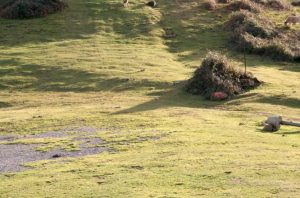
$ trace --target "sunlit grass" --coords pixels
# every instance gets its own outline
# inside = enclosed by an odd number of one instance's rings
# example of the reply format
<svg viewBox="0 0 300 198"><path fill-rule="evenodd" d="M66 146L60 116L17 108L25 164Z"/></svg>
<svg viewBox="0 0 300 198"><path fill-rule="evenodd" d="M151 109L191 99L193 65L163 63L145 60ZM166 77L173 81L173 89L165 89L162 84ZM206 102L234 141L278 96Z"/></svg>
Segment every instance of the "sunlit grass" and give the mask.
<svg viewBox="0 0 300 198"><path fill-rule="evenodd" d="M169 2L160 2L157 9L146 8L143 1L130 2L130 8L123 8L120 1L88 0L69 0L70 8L62 12L40 19L16 21L0 19L0 134L21 135L26 136L69 127L91 126L98 129L97 136L102 138L105 142L104 146L110 148L109 152L81 158L40 161L28 165L35 168L24 172L0 174L0 197L74 197L254 197L298 197L299 193L300 172L299 129L291 127L284 127L277 133L262 133L260 124L269 114L277 114L299 121L300 109L300 84L299 65L294 63L276 62L260 57L247 55L248 70L264 82L263 86L239 96L231 101L219 102L209 102L198 96L192 96L184 92L184 80L189 78L208 50L219 50L234 59L238 67L243 68L242 55L229 47L228 35L221 26L227 18L229 13L216 13L204 11L199 1ZM70 150L79 146L71 144L69 139L34 139L27 143L47 143L39 149L43 151L58 147ZM176 32L176 37L171 39L163 39L166 27ZM280 24L282 16L273 19Z"/></svg>

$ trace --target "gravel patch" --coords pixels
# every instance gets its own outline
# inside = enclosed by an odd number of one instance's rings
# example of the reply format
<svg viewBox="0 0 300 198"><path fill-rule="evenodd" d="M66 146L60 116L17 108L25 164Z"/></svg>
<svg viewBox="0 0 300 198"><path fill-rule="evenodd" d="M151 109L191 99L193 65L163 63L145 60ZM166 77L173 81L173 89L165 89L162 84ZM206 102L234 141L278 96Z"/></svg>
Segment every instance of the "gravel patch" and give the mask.
<svg viewBox="0 0 300 198"><path fill-rule="evenodd" d="M96 133L100 131L92 127L84 126L83 127L65 128L61 130L55 131L51 131L35 135L32 135L25 137L6 135L0 135L0 143L3 142L3 143L12 142L16 140L19 140L31 138L56 138L76 136L71 140L80 142L80 151L67 151L60 149L52 150L44 152L37 151L37 147L44 145L42 144L0 144L0 172L16 172L23 171L29 168L22 165L31 162L42 160L48 160L60 158L65 157L80 157L89 155L98 154L109 149L101 145L105 143L101 138L95 137Z"/></svg>
<svg viewBox="0 0 300 198"><path fill-rule="evenodd" d="M17 172L28 169L22 165L23 164L40 160L47 160L54 159L62 157L78 157L85 156L100 153L109 149L102 147L85 147L78 151L53 150L46 152L40 152L35 150L38 145L34 145L30 144L29 145L21 144L10 144L6 145L4 144L0 145L0 172Z"/></svg>

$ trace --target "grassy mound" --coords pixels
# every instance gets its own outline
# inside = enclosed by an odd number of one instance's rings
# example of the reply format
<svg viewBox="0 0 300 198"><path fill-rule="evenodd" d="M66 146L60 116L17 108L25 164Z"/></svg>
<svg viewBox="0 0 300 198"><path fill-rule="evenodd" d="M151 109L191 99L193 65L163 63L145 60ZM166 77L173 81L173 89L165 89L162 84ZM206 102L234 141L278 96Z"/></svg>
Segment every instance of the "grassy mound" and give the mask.
<svg viewBox="0 0 300 198"><path fill-rule="evenodd" d="M274 28L274 24L268 20L256 14L254 14L250 12L244 11L239 11L241 12L237 12L233 13L229 20L225 24L226 28L227 28L235 33L234 34L239 36L241 33L246 32L256 37L267 38L271 38L277 35L278 33Z"/></svg>
<svg viewBox="0 0 300 198"><path fill-rule="evenodd" d="M300 52L300 42L296 32L286 32L277 30L274 24L270 21L258 15L245 11L241 11L233 14L229 20L225 25L228 30L232 31L231 38L232 43L240 50L245 48L250 53L267 56L277 60L298 61Z"/></svg>
<svg viewBox="0 0 300 198"><path fill-rule="evenodd" d="M0 17L1 17L9 19L23 19L41 17L51 14L64 9L67 5L65 1L61 0L8 0L3 2L0 6Z"/></svg>
<svg viewBox="0 0 300 198"><path fill-rule="evenodd" d="M271 8L277 10L289 10L291 9L291 5L288 1L284 0L252 0L252 1L261 5L267 8Z"/></svg>
<svg viewBox="0 0 300 198"><path fill-rule="evenodd" d="M234 1L227 6L227 9L232 11L247 10L251 12L258 13L262 10L261 9L260 5L256 3L249 0L237 0L239 1Z"/></svg>
<svg viewBox="0 0 300 198"><path fill-rule="evenodd" d="M203 3L203 7L208 10L215 10L217 6L217 4L215 0L207 0Z"/></svg>
<svg viewBox="0 0 300 198"><path fill-rule="evenodd" d="M238 70L233 67L230 60L229 61L226 57L215 52L209 52L206 57L203 61L201 66L194 72L194 76L189 80L186 88L189 93L195 94L199 94L203 95L207 98L211 97L213 93L218 92L223 92L229 96L233 96L244 92L258 86L262 83L254 77L249 73L245 73Z"/></svg>

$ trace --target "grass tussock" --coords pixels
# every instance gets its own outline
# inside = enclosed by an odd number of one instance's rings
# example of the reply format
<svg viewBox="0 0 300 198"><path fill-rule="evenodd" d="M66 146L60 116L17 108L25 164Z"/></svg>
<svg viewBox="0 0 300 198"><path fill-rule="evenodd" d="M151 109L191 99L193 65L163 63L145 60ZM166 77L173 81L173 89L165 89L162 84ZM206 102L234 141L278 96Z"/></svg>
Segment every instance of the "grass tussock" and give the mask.
<svg viewBox="0 0 300 198"><path fill-rule="evenodd" d="M275 60L298 61L300 52L300 47L299 39L296 32L289 32L281 31L277 30L274 23L263 17L246 11L236 12L231 17L225 24L226 28L232 32L231 36L231 40L234 45L240 50L245 48L247 52L255 54L262 55L270 57Z"/></svg>
<svg viewBox="0 0 300 198"><path fill-rule="evenodd" d="M46 16L49 14L56 13L54 12L60 11L67 7L67 5L66 1L60 0L8 0L0 6L0 17L10 19L24 19L40 17Z"/></svg>
<svg viewBox="0 0 300 198"><path fill-rule="evenodd" d="M256 3L249 0L237 0L239 1L234 1L227 6L227 9L231 11L235 11L246 10L250 12L258 13L261 12L262 9L261 9L260 5Z"/></svg>
<svg viewBox="0 0 300 198"><path fill-rule="evenodd" d="M240 71L234 67L232 61L229 60L224 56L216 52L209 52L203 61L200 67L194 72L194 76L188 81L186 88L187 92L194 94L199 94L204 96L209 99L213 93L217 92L221 92L226 94L231 97L238 94L242 93L250 89L252 89L260 85L261 83L257 78L253 77L251 73L245 73Z"/></svg>
<svg viewBox="0 0 300 198"><path fill-rule="evenodd" d="M291 5L296 7L300 7L300 0L295 0L291 2Z"/></svg>
<svg viewBox="0 0 300 198"><path fill-rule="evenodd" d="M238 35L244 32L246 32L256 37L267 38L271 38L277 35L278 33L274 28L274 24L270 21L264 18L259 15L246 11L239 11L241 12L236 12L232 14L229 20L225 24L226 28L234 32L235 33L234 35L238 34Z"/></svg>
<svg viewBox="0 0 300 198"><path fill-rule="evenodd" d="M207 0L203 3L203 7L206 9L211 11L216 9L217 8L217 4L216 0Z"/></svg>

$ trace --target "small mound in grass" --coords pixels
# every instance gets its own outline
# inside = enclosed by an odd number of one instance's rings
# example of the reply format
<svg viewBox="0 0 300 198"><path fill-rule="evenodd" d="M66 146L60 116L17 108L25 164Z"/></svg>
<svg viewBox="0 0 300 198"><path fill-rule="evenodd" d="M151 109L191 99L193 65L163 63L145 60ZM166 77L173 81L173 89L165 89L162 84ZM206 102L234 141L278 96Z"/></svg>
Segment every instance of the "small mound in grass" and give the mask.
<svg viewBox="0 0 300 198"><path fill-rule="evenodd" d="M48 15L62 10L67 7L67 5L66 1L62 0L7 0L7 1L1 4L0 5L0 17L10 19L25 19L32 18L43 17Z"/></svg>
<svg viewBox="0 0 300 198"><path fill-rule="evenodd" d="M187 92L194 94L204 95L203 96L208 99L212 99L212 96L217 95L221 93L230 97L240 94L248 90L258 87L262 83L250 73L245 73L240 71L233 67L233 63L224 56L216 52L209 52L199 68L194 72L194 76L188 81L186 88Z"/></svg>
<svg viewBox="0 0 300 198"><path fill-rule="evenodd" d="M239 11L241 12L236 12L232 14L229 20L225 23L225 27L230 30L234 32L236 34L240 34L240 32L246 32L256 37L267 38L271 38L277 35L278 35L278 33L274 28L275 25L270 21L264 18L259 15L246 11Z"/></svg>
<svg viewBox="0 0 300 198"><path fill-rule="evenodd" d="M203 3L203 7L206 9L211 11L216 9L217 8L217 4L215 0L207 0Z"/></svg>
<svg viewBox="0 0 300 198"><path fill-rule="evenodd" d="M249 0L237 0L239 1L234 1L227 6L227 9L231 11L247 10L251 12L257 13L261 12L261 8L259 4L256 3Z"/></svg>
<svg viewBox="0 0 300 198"><path fill-rule="evenodd" d="M231 31L231 40L235 47L239 50L246 49L247 52L260 55L271 57L272 59L284 61L300 61L300 41L299 36L296 31L292 31L282 30L277 29L274 23L263 17L246 11L241 11L233 14L229 20L225 23L225 27Z"/></svg>

